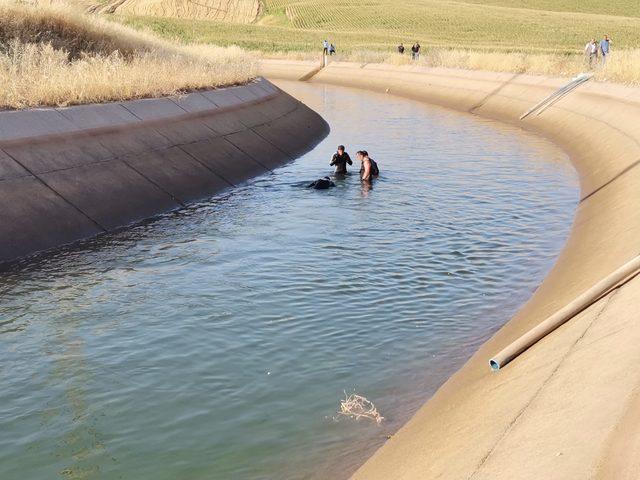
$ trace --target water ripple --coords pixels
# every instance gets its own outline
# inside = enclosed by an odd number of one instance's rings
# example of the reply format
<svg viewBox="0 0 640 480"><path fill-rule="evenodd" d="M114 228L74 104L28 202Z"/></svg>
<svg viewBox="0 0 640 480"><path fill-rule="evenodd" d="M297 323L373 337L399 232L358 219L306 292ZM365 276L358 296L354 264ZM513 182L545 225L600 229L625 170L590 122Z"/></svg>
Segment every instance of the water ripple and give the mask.
<svg viewBox="0 0 640 480"><path fill-rule="evenodd" d="M322 86L289 84L304 100L330 120L332 135L304 158L221 196L143 224L22 265L0 279L0 476L3 480L65 478L102 479L264 479L341 478L377 446L532 293L550 267L567 234L577 199L576 181L564 155L544 141L512 128L399 99ZM384 172L370 191L363 190L355 174L337 182L337 188L320 192L299 187L327 173L329 156L337 143L346 143L352 152L367 147ZM354 390L369 396L388 420L381 427L332 419L342 394Z"/></svg>

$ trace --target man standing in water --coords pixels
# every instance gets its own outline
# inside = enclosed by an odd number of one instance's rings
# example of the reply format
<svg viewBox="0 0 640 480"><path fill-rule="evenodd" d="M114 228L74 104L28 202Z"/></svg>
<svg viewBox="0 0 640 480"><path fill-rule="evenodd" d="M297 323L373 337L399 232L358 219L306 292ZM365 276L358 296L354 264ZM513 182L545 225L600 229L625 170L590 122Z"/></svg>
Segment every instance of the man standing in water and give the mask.
<svg viewBox="0 0 640 480"><path fill-rule="evenodd" d="M353 162L342 144L337 147L337 152L334 154L330 163L330 166L335 166L335 174L347 174L347 163L352 166Z"/></svg>
<svg viewBox="0 0 640 480"><path fill-rule="evenodd" d="M357 151L356 155L358 159L361 163L360 176L362 181L366 182L370 182L374 176L379 175L379 169L377 164L374 160L370 158L366 150Z"/></svg>

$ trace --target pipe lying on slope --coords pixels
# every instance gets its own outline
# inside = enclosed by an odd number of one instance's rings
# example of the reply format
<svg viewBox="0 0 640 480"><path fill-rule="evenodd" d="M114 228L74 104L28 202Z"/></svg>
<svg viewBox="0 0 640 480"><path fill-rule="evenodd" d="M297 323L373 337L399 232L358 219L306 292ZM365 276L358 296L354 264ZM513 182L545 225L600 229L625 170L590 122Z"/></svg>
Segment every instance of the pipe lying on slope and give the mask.
<svg viewBox="0 0 640 480"><path fill-rule="evenodd" d="M516 357L543 338L576 315L600 299L624 281L629 279L640 270L640 255L623 265L583 293L567 305L549 317L509 345L492 358L489 363L493 370L499 370Z"/></svg>
<svg viewBox="0 0 640 480"><path fill-rule="evenodd" d="M522 115L520 116L520 120L522 120L537 110L537 115L540 115L546 109L554 104L563 97L583 83L584 83L593 77L593 74L589 73L581 73L570 81L570 82L542 100Z"/></svg>

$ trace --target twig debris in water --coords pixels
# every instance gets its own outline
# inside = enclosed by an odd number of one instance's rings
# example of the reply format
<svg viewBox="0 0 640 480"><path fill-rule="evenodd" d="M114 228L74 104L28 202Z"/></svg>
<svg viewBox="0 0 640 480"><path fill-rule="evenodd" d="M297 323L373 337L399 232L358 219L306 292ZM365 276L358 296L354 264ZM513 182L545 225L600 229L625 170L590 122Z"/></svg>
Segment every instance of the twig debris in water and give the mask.
<svg viewBox="0 0 640 480"><path fill-rule="evenodd" d="M340 411L339 409L338 414L343 415L356 420L363 418L374 420L378 425L383 421L384 417L380 415L377 409L373 403L363 396L356 394L347 395L345 390L345 399L341 400Z"/></svg>

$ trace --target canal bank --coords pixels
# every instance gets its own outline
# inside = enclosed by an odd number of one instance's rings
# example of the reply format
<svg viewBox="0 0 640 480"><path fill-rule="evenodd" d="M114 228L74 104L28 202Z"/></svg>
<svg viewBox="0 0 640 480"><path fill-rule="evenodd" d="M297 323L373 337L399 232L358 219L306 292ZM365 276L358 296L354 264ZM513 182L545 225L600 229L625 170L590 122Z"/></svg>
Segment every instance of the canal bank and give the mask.
<svg viewBox="0 0 640 480"><path fill-rule="evenodd" d="M192 93L180 96L58 108L48 108L0 112L0 197L3 207L0 213L0 265L39 252L111 231L207 197L283 165L311 149L328 134L329 126L320 116L264 79L259 79L247 85Z"/></svg>
<svg viewBox="0 0 640 480"><path fill-rule="evenodd" d="M638 478L640 442L640 429L634 420L640 405L640 350L640 329L635 323L640 302L640 281L636 278L613 291L518 357L513 363L497 373L489 370L488 361L490 357L629 260L640 254L640 90L628 87L594 83L583 85L539 115L531 115L521 122L520 115L564 84L567 80L524 75L406 67L333 63L307 81L363 88L408 97L521 126L550 138L567 151L580 179L581 197L569 238L553 269L523 308L470 358L463 368L451 377L411 420L392 437L356 474L354 478L539 479ZM302 67L312 69L316 65L279 61L262 61L262 74L268 78L299 79Z"/></svg>

